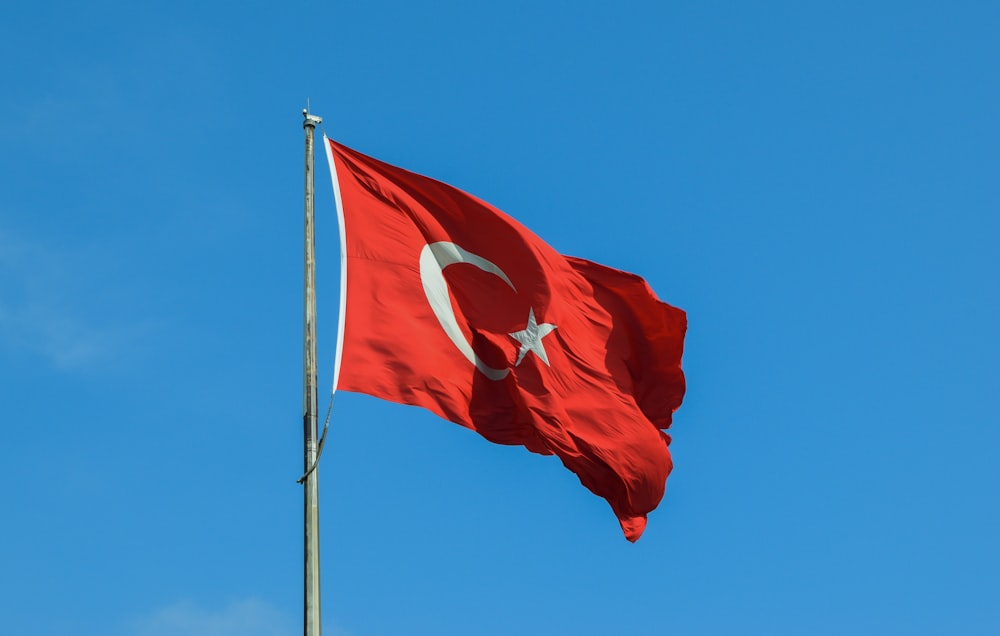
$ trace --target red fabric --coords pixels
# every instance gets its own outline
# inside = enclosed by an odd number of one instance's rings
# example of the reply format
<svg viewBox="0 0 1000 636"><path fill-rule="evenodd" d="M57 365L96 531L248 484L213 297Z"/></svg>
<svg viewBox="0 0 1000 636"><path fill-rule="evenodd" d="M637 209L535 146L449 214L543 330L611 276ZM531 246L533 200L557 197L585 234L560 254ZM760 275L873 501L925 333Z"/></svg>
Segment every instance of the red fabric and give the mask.
<svg viewBox="0 0 1000 636"><path fill-rule="evenodd" d="M672 464L665 429L682 400L685 387L681 364L686 313L658 300L643 278L558 253L512 218L481 200L445 184L375 160L330 140L340 190L346 237L346 313L338 388L426 408L497 443L521 445L538 454L555 454L585 487L609 502L628 540L635 541L645 529L646 515L660 503ZM450 305L462 336L484 365L508 374L500 380L487 377L447 334L425 288L435 266L444 274ZM420 257L427 244L450 242L495 265L504 276L478 265L435 258L422 273ZM549 364L535 348L526 350L512 334L527 331L530 312L544 333L539 339Z"/></svg>

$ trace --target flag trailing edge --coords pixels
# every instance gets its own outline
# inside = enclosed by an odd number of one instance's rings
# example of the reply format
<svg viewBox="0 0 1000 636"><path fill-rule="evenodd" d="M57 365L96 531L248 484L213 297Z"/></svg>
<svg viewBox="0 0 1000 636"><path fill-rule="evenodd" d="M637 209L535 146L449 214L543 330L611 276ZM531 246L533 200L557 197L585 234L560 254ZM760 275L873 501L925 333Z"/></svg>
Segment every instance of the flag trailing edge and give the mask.
<svg viewBox="0 0 1000 636"><path fill-rule="evenodd" d="M681 367L686 313L658 300L643 278L581 259L561 255L511 217L478 198L436 180L381 162L324 137L337 208L341 247L341 297L333 387L425 408L496 443L521 445L538 454L555 454L585 487L609 502L630 542L637 540L645 528L647 514L660 503L672 465L667 429L684 396L685 382Z"/></svg>

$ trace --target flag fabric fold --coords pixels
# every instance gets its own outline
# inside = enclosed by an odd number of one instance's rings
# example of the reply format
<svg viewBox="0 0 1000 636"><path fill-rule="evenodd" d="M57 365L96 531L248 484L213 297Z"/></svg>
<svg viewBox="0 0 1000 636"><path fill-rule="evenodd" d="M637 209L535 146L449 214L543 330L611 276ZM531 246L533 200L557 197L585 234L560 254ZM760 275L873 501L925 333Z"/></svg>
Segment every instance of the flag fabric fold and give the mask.
<svg viewBox="0 0 1000 636"><path fill-rule="evenodd" d="M645 529L647 514L660 503L672 465L666 429L686 390L681 364L686 313L659 300L641 277L580 259L561 255L512 218L475 197L443 183L385 163L325 139L340 219L342 251L342 300L335 375L335 388L425 408L496 443L523 446L535 453L556 455L584 486L609 502L628 540L635 541Z"/></svg>

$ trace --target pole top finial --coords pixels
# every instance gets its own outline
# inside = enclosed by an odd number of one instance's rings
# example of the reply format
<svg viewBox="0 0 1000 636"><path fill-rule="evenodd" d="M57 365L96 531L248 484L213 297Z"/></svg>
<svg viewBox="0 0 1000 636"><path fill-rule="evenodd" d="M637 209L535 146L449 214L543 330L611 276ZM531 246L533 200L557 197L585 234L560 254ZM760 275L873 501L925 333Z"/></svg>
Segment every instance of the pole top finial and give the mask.
<svg viewBox="0 0 1000 636"><path fill-rule="evenodd" d="M303 109L302 112L304 119L303 123L303 127L309 126L314 127L317 125L322 123L322 117L309 113L307 109Z"/></svg>

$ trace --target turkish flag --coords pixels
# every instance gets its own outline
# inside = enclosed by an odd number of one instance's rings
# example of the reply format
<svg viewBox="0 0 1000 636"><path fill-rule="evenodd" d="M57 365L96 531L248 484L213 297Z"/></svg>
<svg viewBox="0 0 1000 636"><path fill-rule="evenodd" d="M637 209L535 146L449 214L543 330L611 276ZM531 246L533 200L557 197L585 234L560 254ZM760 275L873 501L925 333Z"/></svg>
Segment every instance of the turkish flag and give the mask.
<svg viewBox="0 0 1000 636"><path fill-rule="evenodd" d="M658 300L644 279L580 259L563 256L509 216L473 196L438 181L387 164L326 139L340 222L342 247L342 301L335 388L426 408L497 443L523 446L535 453L556 455L584 486L609 502L628 540L635 541L645 529L647 515L661 500L672 464L666 429L686 390L681 364L686 313Z"/></svg>

